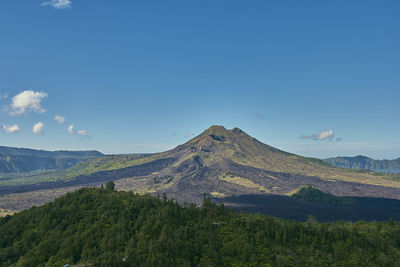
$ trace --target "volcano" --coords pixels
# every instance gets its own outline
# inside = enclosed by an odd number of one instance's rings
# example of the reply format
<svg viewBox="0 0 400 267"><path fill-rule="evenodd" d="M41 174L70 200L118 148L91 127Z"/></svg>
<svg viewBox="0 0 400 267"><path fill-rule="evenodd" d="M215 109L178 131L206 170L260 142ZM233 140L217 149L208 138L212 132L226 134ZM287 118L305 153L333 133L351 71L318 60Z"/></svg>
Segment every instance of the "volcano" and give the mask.
<svg viewBox="0 0 400 267"><path fill-rule="evenodd" d="M66 170L57 171L19 179L6 180L0 187L0 208L11 210L20 210L45 203L65 193L87 186L99 186L111 180L115 182L115 189L136 192L140 194L163 195L176 200L180 203L192 203L201 204L205 194L216 201L227 203L233 199L240 199L244 195L248 200L249 196L265 197L290 196L305 185L339 197L364 197L400 199L400 181L399 176L372 172L365 170L361 171L334 167L318 159L304 157L286 152L265 144L250 136L239 128L227 129L222 126L212 126L191 140L171 150L162 153L135 155L110 155L87 161Z"/></svg>
<svg viewBox="0 0 400 267"><path fill-rule="evenodd" d="M139 159L150 167L154 166L155 170L149 174L136 176L134 172L128 177L116 180L117 189L124 190L131 190L142 193L163 194L183 202L201 203L204 194L221 199L232 196L258 194L288 195L302 186L308 185L338 196L361 196L399 198L400 194L400 182L372 172L359 172L330 166L319 159L303 157L280 150L259 141L238 128L228 130L222 126L212 126L196 137L186 143L166 152L152 155ZM165 162L169 162L164 167L160 168Z"/></svg>

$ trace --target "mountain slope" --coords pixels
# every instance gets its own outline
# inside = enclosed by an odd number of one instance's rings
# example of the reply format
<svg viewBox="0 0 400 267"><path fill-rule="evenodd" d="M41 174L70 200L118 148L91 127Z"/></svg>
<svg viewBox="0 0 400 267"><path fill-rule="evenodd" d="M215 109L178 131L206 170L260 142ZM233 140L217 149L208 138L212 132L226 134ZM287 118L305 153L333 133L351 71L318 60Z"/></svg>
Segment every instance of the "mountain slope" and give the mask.
<svg viewBox="0 0 400 267"><path fill-rule="evenodd" d="M196 137L182 145L165 152L148 155L123 156L123 155L101 157L75 166L69 169L21 179L7 180L0 182L0 208L13 209L20 205L21 201L15 201L9 206L3 203L11 203L12 199L20 199L22 193L25 198L34 198L30 191L40 196L51 195L56 189L59 193L70 191L83 186L97 186L111 180L115 181L117 189L157 195L165 193L169 196L180 201L201 204L204 192L216 199L223 199L231 196L264 194L285 195L304 185L313 186L325 192L339 196L357 196L389 198L400 199L400 182L397 176L376 173L369 171L358 171L333 167L322 161L317 159L303 157L285 152L262 143L237 128L228 130L221 126L212 126Z"/></svg>
<svg viewBox="0 0 400 267"><path fill-rule="evenodd" d="M344 168L359 169L364 169L376 171L395 172L400 172L400 158L392 160L376 160L363 156L359 155L354 157L341 157L329 158L322 160L333 166Z"/></svg>
<svg viewBox="0 0 400 267"><path fill-rule="evenodd" d="M55 151L53 152L49 151L20 148L8 147L0 146L0 173L17 173L35 171L39 171L61 169L65 169L75 165L78 163L99 157L104 156L103 154L97 151Z"/></svg>

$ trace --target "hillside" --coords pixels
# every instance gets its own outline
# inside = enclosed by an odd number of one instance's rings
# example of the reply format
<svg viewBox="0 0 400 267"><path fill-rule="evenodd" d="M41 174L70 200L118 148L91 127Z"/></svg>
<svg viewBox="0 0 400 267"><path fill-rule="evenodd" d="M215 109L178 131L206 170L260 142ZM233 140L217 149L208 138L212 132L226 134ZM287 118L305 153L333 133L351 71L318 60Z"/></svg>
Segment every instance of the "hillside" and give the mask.
<svg viewBox="0 0 400 267"><path fill-rule="evenodd" d="M0 173L6 174L7 173L20 173L36 171L41 171L63 169L71 167L81 162L103 156L103 154L97 151L49 151L20 148L8 147L0 146Z"/></svg>
<svg viewBox="0 0 400 267"><path fill-rule="evenodd" d="M341 204L345 204L343 205L350 204L348 205L357 203L355 202L357 201L353 198L345 197L338 197L332 194L327 193L320 190L312 186L310 186L304 185L299 188L288 194L291 197L295 199L300 199L308 201L315 203Z"/></svg>
<svg viewBox="0 0 400 267"><path fill-rule="evenodd" d="M136 195L130 192L120 192L104 189L90 189L86 188L67 195L43 206L34 208L0 219L0 266L63 266L67 264L85 266L270 266L397 266L400 255L400 222L372 223L359 222L355 224L339 223L318 223L312 219L305 223L283 220L261 215L239 214L212 203L209 199L205 198L201 209L191 205L183 207L168 199L153 198L147 195Z"/></svg>
<svg viewBox="0 0 400 267"><path fill-rule="evenodd" d="M126 155L106 156L87 161L68 169L29 177L11 179L0 181L0 208L11 210L28 208L33 203L38 205L49 201L55 197L83 186L98 186L110 180L115 181L117 190L133 191L140 193L149 193L154 195L166 193L168 197L184 202L201 204L204 192L221 201L228 197L244 195L279 195L283 196L304 185L309 185L336 196L351 196L400 199L400 180L398 176L382 174L369 171L359 171L333 167L318 159L308 158L285 152L260 142L237 128L228 130L221 126L213 126L184 144L165 152L147 155Z"/></svg>
<svg viewBox="0 0 400 267"><path fill-rule="evenodd" d="M392 160L376 160L363 156L359 155L354 157L341 157L329 158L322 160L334 166L343 168L360 169L364 169L376 171L393 172L400 173L400 158Z"/></svg>

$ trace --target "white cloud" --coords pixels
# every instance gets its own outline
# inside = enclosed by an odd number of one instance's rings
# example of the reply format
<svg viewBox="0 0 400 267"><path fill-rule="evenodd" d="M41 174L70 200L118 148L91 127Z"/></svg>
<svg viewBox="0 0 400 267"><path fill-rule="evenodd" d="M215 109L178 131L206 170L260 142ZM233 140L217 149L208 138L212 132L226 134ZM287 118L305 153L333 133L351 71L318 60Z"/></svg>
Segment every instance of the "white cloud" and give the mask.
<svg viewBox="0 0 400 267"><path fill-rule="evenodd" d="M302 134L301 139L305 139L322 140L331 139L335 137L334 130L332 129L328 130L322 130L321 132L311 135L303 135Z"/></svg>
<svg viewBox="0 0 400 267"><path fill-rule="evenodd" d="M331 130L324 130L314 135L313 134L313 139L316 140L322 140L329 139L334 137L334 133L333 129L329 129Z"/></svg>
<svg viewBox="0 0 400 267"><path fill-rule="evenodd" d="M14 133L20 131L21 129L18 125L14 124L15 125L2 125L1 128L4 132L9 133Z"/></svg>
<svg viewBox="0 0 400 267"><path fill-rule="evenodd" d="M54 118L54 120L55 120L60 124L64 124L66 121L65 117L58 115L57 114Z"/></svg>
<svg viewBox="0 0 400 267"><path fill-rule="evenodd" d="M12 98L12 102L10 106L11 110L10 115L21 115L26 113L30 111L34 111L38 113L43 113L47 111L45 109L41 107L41 102L44 98L48 96L47 93L41 92L37 92L30 90L26 90L16 95Z"/></svg>
<svg viewBox="0 0 400 267"><path fill-rule="evenodd" d="M81 136L88 136L88 134L86 130L80 130L75 133Z"/></svg>
<svg viewBox="0 0 400 267"><path fill-rule="evenodd" d="M42 3L42 6L46 6L49 5L57 9L67 9L72 7L72 2L69 0L52 0L50 1L49 1Z"/></svg>
<svg viewBox="0 0 400 267"><path fill-rule="evenodd" d="M43 122L39 122L37 123L33 126L32 131L35 135L43 134L44 123Z"/></svg>
<svg viewBox="0 0 400 267"><path fill-rule="evenodd" d="M84 137L86 137L90 138L90 136L87 131L82 129L82 130L75 131L74 128L76 127L73 125L69 125L67 129L68 134L72 137L70 138L72 138L76 135Z"/></svg>
<svg viewBox="0 0 400 267"><path fill-rule="evenodd" d="M71 126L68 126L67 130L69 135L74 135L75 133L74 129L74 125L69 125Z"/></svg>

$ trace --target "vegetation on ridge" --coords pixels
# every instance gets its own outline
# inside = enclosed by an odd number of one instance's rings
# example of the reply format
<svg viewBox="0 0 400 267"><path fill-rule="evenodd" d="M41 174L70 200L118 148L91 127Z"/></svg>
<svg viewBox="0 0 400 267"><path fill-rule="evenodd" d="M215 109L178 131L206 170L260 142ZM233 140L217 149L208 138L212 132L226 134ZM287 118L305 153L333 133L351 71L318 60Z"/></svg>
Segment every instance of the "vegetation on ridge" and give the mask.
<svg viewBox="0 0 400 267"><path fill-rule="evenodd" d="M400 255L400 222L348 223L318 223L314 221L303 223L278 219L258 214L236 213L205 199L202 207L198 208L193 205L182 207L172 200L154 198L146 195L139 196L129 192L120 192L104 189L85 188L73 193L69 193L53 202L0 219L0 266L60 266L79 263L100 266L256 266L264 265L287 266L397 266Z"/></svg>
<svg viewBox="0 0 400 267"><path fill-rule="evenodd" d="M356 202L357 201L353 198L345 197L339 197L322 191L312 186L306 185L304 185L288 194L291 197L297 199L301 199L312 202L317 203L342 204L355 204Z"/></svg>

